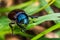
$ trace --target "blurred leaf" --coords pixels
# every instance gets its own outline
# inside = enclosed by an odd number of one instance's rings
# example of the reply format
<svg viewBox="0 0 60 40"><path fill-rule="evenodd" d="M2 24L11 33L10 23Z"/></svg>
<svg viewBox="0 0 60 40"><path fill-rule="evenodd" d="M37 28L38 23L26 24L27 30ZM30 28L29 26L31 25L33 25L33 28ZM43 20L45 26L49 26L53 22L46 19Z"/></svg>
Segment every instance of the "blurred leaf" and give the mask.
<svg viewBox="0 0 60 40"><path fill-rule="evenodd" d="M54 3L54 4L56 7L60 8L60 0L56 0Z"/></svg>
<svg viewBox="0 0 60 40"><path fill-rule="evenodd" d="M60 28L60 23L57 24L44 31L32 38L31 40L37 40L43 36L44 35L56 29Z"/></svg>
<svg viewBox="0 0 60 40"><path fill-rule="evenodd" d="M28 6L24 9L27 14L30 15L37 13L35 11L41 8L40 7L38 0L37 2L35 2L32 4ZM33 12L33 13L32 14L32 12Z"/></svg>
<svg viewBox="0 0 60 40"><path fill-rule="evenodd" d="M44 8L47 12L48 13L54 13L54 11L50 8L49 4L50 6L53 2L54 3L55 0L53 0L48 4L49 3L44 0L39 0L37 1L24 9L28 15L32 15L43 10ZM36 6L36 4L37 4L37 5ZM29 10L28 11L28 9L29 9Z"/></svg>
<svg viewBox="0 0 60 40"><path fill-rule="evenodd" d="M57 14L50 14L43 16L39 17L36 19L34 19L35 23L27 24L29 25L25 28L28 30L31 28L32 28L37 25L42 23L43 22L52 20L56 21L54 20L60 20L59 15L60 17L60 13L55 13Z"/></svg>
<svg viewBox="0 0 60 40"><path fill-rule="evenodd" d="M3 38L4 38L4 34L5 35L12 32L9 26L10 21L7 17L3 16L5 17L0 17L0 37ZM26 37L33 37L33 35L27 34L23 32L22 33L18 27L15 28L19 30L14 30L14 34L19 34Z"/></svg>
<svg viewBox="0 0 60 40"><path fill-rule="evenodd" d="M46 8L46 7L50 7L48 6L50 5L55 1L53 1L50 3L46 5L45 6L46 2L44 1L42 2L41 0L41 4L45 5L44 6L40 5L40 4L39 0L36 1L31 1L24 4L22 4L20 5L7 8L2 8L1 7L0 12L5 12L13 10L14 9L18 9L16 8L21 9L21 7L24 11L25 9L25 12L29 15L35 14L36 13ZM54 12L49 8L48 11L50 12ZM24 8L25 6L26 4L26 8ZM44 4L44 2L45 2L45 3ZM28 4L29 3L31 4ZM42 6L42 7L41 8L41 6Z"/></svg>
<svg viewBox="0 0 60 40"><path fill-rule="evenodd" d="M48 7L45 8L45 11L49 14L53 14L54 13L54 9L53 11L52 9L49 5L55 2L57 0L51 0L51 2L48 6ZM42 7L47 4L49 4L44 0L40 0L41 4ZM57 21L53 21L56 23L60 23L60 20L55 20Z"/></svg>
<svg viewBox="0 0 60 40"><path fill-rule="evenodd" d="M39 0L41 4L41 7L45 6L43 5L48 5L48 7L45 7L45 11L49 14L54 13L54 12L50 6L52 4L56 1L54 0L49 0L52 2L49 3L44 0Z"/></svg>
<svg viewBox="0 0 60 40"><path fill-rule="evenodd" d="M31 4L33 3L33 1L29 1L29 2L24 3L14 6L13 6L6 8L0 8L0 13L8 12L15 9L20 9L26 7Z"/></svg>

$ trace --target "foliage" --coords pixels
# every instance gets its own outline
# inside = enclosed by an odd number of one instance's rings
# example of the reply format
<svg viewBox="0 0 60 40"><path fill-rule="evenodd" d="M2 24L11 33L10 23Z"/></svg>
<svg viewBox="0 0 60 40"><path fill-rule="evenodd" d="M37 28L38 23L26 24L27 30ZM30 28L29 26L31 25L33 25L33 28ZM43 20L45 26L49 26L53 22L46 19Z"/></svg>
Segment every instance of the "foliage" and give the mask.
<svg viewBox="0 0 60 40"><path fill-rule="evenodd" d="M56 22L56 25L55 25L41 33L36 36L27 34L28 33L24 33L19 30L19 28L16 28L14 31L15 34L19 34L26 37L31 37L29 38L34 37L30 40L36 40L40 38L44 35L58 28L60 28L60 22L58 22L58 19L60 21L60 13L54 13L54 12L50 6L53 2L55 6L58 6L59 9L59 5L56 4L58 3L59 3L58 0L54 1L56 0L49 0L52 2L49 3L44 0L40 0L34 1L35 0L31 0L25 3L14 6L7 8L0 8L0 13L1 13L9 12L15 9L21 9L25 10L28 15L32 15L38 12L43 10L44 8L47 13L47 15L39 17L35 19L33 19L33 21L35 20L35 23L28 24L26 28L28 31L31 27L32 28L37 25L45 21L52 20ZM9 26L10 21L7 17L3 16L5 17L0 17L0 37L3 38L4 38L4 35L8 33L11 33L11 30ZM35 4L38 3L38 5ZM7 23L4 23L5 22ZM44 32L45 32L45 33L44 34ZM56 2L57 2L57 3L56 3ZM31 20L31 21L32 21L32 20Z"/></svg>
<svg viewBox="0 0 60 40"><path fill-rule="evenodd" d="M60 0L56 0L54 3L55 6L59 8L60 8L59 4L60 6Z"/></svg>

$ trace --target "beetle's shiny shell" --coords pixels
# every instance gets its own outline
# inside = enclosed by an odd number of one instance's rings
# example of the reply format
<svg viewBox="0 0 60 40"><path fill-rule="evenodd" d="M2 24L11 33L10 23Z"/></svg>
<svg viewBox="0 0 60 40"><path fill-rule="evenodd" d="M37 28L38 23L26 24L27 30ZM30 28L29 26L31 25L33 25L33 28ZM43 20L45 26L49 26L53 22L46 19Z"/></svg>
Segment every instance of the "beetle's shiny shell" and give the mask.
<svg viewBox="0 0 60 40"><path fill-rule="evenodd" d="M11 20L16 20L14 16L19 12L25 12L25 11L18 9L16 9L12 11L8 14L8 18Z"/></svg>

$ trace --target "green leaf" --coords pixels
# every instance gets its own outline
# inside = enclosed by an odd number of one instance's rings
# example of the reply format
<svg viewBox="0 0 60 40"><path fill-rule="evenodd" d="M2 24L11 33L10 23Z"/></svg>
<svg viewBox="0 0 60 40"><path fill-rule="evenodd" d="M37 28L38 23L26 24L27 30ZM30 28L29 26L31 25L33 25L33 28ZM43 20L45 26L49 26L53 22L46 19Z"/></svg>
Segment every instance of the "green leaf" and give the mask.
<svg viewBox="0 0 60 40"><path fill-rule="evenodd" d="M0 8L0 13L10 12L11 11L15 9L21 9L28 6L29 5L33 3L33 1L29 1L15 6L13 6L6 8Z"/></svg>
<svg viewBox="0 0 60 40"><path fill-rule="evenodd" d="M60 0L56 0L54 3L54 4L56 7L60 8Z"/></svg>
<svg viewBox="0 0 60 40"><path fill-rule="evenodd" d="M7 17L3 16L5 17L0 17L0 37L3 38L4 38L5 35L9 33L12 33L11 28L9 26L10 21ZM18 34L26 37L30 37L30 38L34 36L20 31L20 30L17 25L15 31L14 29L14 34Z"/></svg>
<svg viewBox="0 0 60 40"><path fill-rule="evenodd" d="M60 13L55 13L57 14L50 14L43 16L39 17L33 21L35 21L35 23L27 24L29 25L25 28L28 30L31 28L32 28L37 25L42 23L43 22L52 20L56 21L54 20L60 20L59 15L60 17Z"/></svg>
<svg viewBox="0 0 60 40"><path fill-rule="evenodd" d="M58 28L60 28L60 23L57 24L46 30L37 35L30 40L37 40L43 36L44 35Z"/></svg>
<svg viewBox="0 0 60 40"><path fill-rule="evenodd" d="M45 11L49 14L54 13L54 12L50 6L52 4L56 1L55 0L51 0L51 1L52 2L48 3L44 0L39 0L41 4L41 7L45 6L43 5L48 5L48 7L45 7Z"/></svg>

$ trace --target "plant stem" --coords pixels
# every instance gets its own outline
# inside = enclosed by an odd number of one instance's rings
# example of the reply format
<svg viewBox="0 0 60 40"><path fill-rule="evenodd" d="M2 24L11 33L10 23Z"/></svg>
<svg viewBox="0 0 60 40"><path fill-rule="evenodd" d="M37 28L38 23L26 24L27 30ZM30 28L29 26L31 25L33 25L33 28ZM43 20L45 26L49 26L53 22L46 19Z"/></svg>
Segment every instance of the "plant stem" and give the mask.
<svg viewBox="0 0 60 40"><path fill-rule="evenodd" d="M49 14L54 13L54 12L50 6L49 5L53 3L56 1L54 0L52 0L50 4L49 4L44 0L40 0L41 6L42 8L44 5L48 5L48 6L49 7L45 7L45 11Z"/></svg>
<svg viewBox="0 0 60 40"><path fill-rule="evenodd" d="M44 35L58 28L60 28L60 23L57 24L46 30L42 32L36 36L31 39L32 40L37 40L43 36Z"/></svg>
<svg viewBox="0 0 60 40"><path fill-rule="evenodd" d="M50 5L54 3L55 0L52 0L49 4L44 0L40 0L39 4L40 2L40 6L36 9L35 10L35 11L29 13L29 15L33 15L33 14L43 10L44 8L48 14L54 13L55 12L51 9Z"/></svg>

